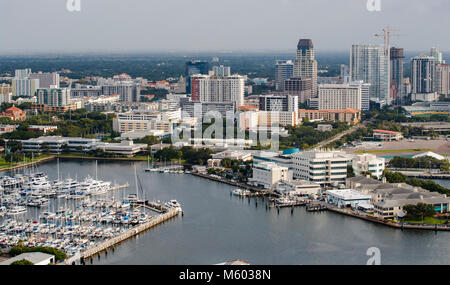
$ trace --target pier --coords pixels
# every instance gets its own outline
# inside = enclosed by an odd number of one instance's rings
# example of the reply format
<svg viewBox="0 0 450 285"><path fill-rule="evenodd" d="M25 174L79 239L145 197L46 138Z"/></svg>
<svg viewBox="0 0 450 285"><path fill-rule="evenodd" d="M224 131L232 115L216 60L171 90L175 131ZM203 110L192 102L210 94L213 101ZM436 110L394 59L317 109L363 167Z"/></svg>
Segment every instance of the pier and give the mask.
<svg viewBox="0 0 450 285"><path fill-rule="evenodd" d="M235 182L223 179L219 179L208 175L197 173L191 173L192 175L204 178L218 182L234 186L245 189L251 191L253 195L251 196L279 196L278 194L271 190L263 190L263 189L244 184L243 183Z"/></svg>
<svg viewBox="0 0 450 285"><path fill-rule="evenodd" d="M149 220L149 221L135 227L131 228L128 230L115 237L103 242L92 248L90 248L85 251L80 253L80 259L85 260L110 248L124 241L145 231L177 216L183 210L179 209L172 208L167 212ZM71 264L66 262L74 261L72 260L68 260L63 264Z"/></svg>

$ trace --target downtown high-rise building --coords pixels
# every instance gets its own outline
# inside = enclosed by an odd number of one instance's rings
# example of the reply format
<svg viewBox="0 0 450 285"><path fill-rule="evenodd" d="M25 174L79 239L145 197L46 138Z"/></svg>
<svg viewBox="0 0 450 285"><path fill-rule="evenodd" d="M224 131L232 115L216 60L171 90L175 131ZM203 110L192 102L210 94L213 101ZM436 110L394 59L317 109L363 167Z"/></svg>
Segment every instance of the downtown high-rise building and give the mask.
<svg viewBox="0 0 450 285"><path fill-rule="evenodd" d="M318 105L317 107L320 111L321 109L332 110L344 110L350 108L360 110L362 109L362 88L360 85L340 84L318 84L318 98L317 96Z"/></svg>
<svg viewBox="0 0 450 285"><path fill-rule="evenodd" d="M62 107L66 106L70 104L70 90L66 88L41 88L37 90L37 104L53 107Z"/></svg>
<svg viewBox="0 0 450 285"><path fill-rule="evenodd" d="M411 64L412 94L427 94L435 92L434 84L436 73L436 58L431 56L421 55L422 56L417 56L412 59Z"/></svg>
<svg viewBox="0 0 450 285"><path fill-rule="evenodd" d="M306 78L295 77L287 79L284 82L284 91L283 93L297 96L298 97L298 101L299 103L303 103L308 102L308 100L312 98L312 79L310 78Z"/></svg>
<svg viewBox="0 0 450 285"><path fill-rule="evenodd" d="M350 64L351 78L355 81L361 81L372 84L370 92L371 100L376 102L383 106L386 105L390 105L392 100L390 96L390 92L389 57L385 55L385 52L382 46L374 45L364 45L353 45L351 51Z"/></svg>
<svg viewBox="0 0 450 285"><path fill-rule="evenodd" d="M202 103L234 103L235 108L244 105L244 94L245 76L237 75L220 76L215 74L206 75L198 74L191 76L191 85L192 101Z"/></svg>
<svg viewBox="0 0 450 285"><path fill-rule="evenodd" d="M120 96L120 101L125 102L140 102L140 95L141 85L137 83L131 82L116 82L114 83L109 83L101 85L101 94L107 96L119 94Z"/></svg>
<svg viewBox="0 0 450 285"><path fill-rule="evenodd" d="M39 87L40 89L39 79L34 79L30 78L31 73L31 69L22 69L18 70L15 70L15 76L12 81L12 96L15 97L31 97L35 96L36 91Z"/></svg>
<svg viewBox="0 0 450 285"><path fill-rule="evenodd" d="M434 83L435 87L434 86L435 91L444 96L447 97L450 95L450 66L447 64L437 64L436 66L435 85Z"/></svg>
<svg viewBox="0 0 450 285"><path fill-rule="evenodd" d="M430 49L430 56L434 57L436 59L436 63L439 64L445 64L445 60L443 60L443 56L442 52L440 52L438 48L434 47Z"/></svg>
<svg viewBox="0 0 450 285"><path fill-rule="evenodd" d="M315 51L313 45L312 40L308 39L300 39L297 46L297 50L296 59L294 65L294 77L301 78L311 78L312 84L311 91L312 89L312 97L317 97L317 76L318 64L315 58Z"/></svg>
<svg viewBox="0 0 450 285"><path fill-rule="evenodd" d="M294 71L294 63L290 60L279 60L276 62L275 71L275 76L276 90L283 91L284 89L284 81L288 79L293 77Z"/></svg>
<svg viewBox="0 0 450 285"><path fill-rule="evenodd" d="M29 76L30 79L38 79L39 81L39 88L47 88L54 87L59 88L60 84L60 77L58 73L56 72L49 73L45 72L40 72L36 73L31 73Z"/></svg>
<svg viewBox="0 0 450 285"><path fill-rule="evenodd" d="M263 95L259 96L259 110L264 111L269 111L290 112L298 112L299 106L298 100L298 96L285 94L287 95Z"/></svg>
<svg viewBox="0 0 450 285"><path fill-rule="evenodd" d="M392 97L395 99L402 99L407 94L403 94L403 90L404 68L404 48L398 48L392 47L390 50L390 75L391 85Z"/></svg>
<svg viewBox="0 0 450 285"><path fill-rule="evenodd" d="M191 94L192 90L191 91L192 76L195 75L201 74L206 75L209 73L209 63L206 61L193 60L193 61L186 62L186 73L185 71L186 79L186 92L187 94Z"/></svg>

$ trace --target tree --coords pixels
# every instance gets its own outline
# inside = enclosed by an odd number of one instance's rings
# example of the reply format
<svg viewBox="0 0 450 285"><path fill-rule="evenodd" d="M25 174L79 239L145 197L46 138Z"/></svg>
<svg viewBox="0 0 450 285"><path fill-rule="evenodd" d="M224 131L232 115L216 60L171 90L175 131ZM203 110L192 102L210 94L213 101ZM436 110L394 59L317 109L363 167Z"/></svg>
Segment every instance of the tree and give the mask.
<svg viewBox="0 0 450 285"><path fill-rule="evenodd" d="M23 259L21 260L15 261L10 264L11 265L15 266L14 265L26 266L33 265L35 264L25 259Z"/></svg>
<svg viewBox="0 0 450 285"><path fill-rule="evenodd" d="M423 221L425 217L432 217L435 213L433 209L432 205L427 204L423 203L419 203L416 205L407 205L402 208L407 212L406 218L409 219L416 219L420 218Z"/></svg>

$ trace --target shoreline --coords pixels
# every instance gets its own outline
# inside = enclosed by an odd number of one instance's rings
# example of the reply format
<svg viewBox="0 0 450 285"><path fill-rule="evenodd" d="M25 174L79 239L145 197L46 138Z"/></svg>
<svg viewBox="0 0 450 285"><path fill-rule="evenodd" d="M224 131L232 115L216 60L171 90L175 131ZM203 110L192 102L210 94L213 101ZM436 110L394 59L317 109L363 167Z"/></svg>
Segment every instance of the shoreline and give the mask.
<svg viewBox="0 0 450 285"><path fill-rule="evenodd" d="M372 218L367 216L363 216L351 213L345 210L340 209L336 208L329 204L325 204L328 210L338 214L360 219L369 222L401 230L405 229L414 230L442 231L450 231L450 224L446 225L433 224L413 224L397 223L390 221L385 220L381 220L377 218ZM225 180L221 180L207 175L196 173L192 173L192 175L214 181L234 186L248 189L248 190L260 193L266 192L266 195L271 195L275 193L267 191L258 189L258 190L250 186L242 184L235 182Z"/></svg>
<svg viewBox="0 0 450 285"><path fill-rule="evenodd" d="M38 159L38 160L31 162L27 162L27 163L14 166L0 169L0 172L4 172L14 170L20 169L24 168L33 164L39 164L45 162L50 161L56 158L56 157L57 156L53 155L48 157Z"/></svg>

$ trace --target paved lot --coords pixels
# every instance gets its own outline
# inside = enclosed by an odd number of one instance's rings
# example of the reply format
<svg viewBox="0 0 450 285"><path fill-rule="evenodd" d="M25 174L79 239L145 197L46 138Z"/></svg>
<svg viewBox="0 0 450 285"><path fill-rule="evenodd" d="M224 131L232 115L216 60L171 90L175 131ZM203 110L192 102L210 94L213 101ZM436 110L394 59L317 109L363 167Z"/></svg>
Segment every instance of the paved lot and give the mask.
<svg viewBox="0 0 450 285"><path fill-rule="evenodd" d="M384 142L363 142L360 146L349 148L345 148L344 150L350 153L353 153L357 151L376 151L376 156L384 156L407 155L421 153L420 149L430 149L434 152L441 154L450 154L450 141L445 139L426 140L422 139L412 141L405 139L400 141ZM393 150L400 150L397 152L390 152ZM386 152L381 152L386 149ZM418 150L420 151L413 151Z"/></svg>

